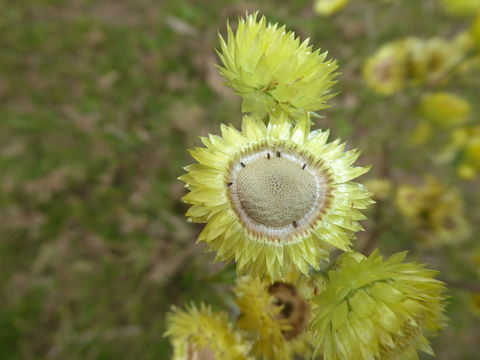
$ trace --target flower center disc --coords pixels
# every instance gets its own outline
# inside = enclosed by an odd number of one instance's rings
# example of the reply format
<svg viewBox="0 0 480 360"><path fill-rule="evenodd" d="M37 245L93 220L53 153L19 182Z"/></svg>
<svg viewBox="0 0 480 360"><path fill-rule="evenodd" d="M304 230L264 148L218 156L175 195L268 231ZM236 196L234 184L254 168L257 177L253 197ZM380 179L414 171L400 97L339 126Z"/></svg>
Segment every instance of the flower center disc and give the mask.
<svg viewBox="0 0 480 360"><path fill-rule="evenodd" d="M284 238L304 229L318 218L325 206L328 186L328 179L324 172L307 160L291 151L265 149L242 157L239 161L233 164L229 192L235 210L246 227L256 234L279 238Z"/></svg>

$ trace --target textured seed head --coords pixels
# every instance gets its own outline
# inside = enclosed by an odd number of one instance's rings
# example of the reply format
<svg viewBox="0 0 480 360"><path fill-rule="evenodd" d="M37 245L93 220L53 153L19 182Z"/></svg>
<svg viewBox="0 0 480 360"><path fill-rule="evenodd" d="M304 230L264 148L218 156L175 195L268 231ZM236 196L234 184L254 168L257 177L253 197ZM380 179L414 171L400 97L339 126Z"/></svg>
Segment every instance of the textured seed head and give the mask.
<svg viewBox="0 0 480 360"><path fill-rule="evenodd" d="M258 159L242 169L239 173L237 181L237 188L240 201L243 208L250 218L258 223L268 226L278 227L290 224L306 215L315 203L316 184L314 176L309 172L302 169L298 163L285 157L274 157L270 159L266 157Z"/></svg>
<svg viewBox="0 0 480 360"><path fill-rule="evenodd" d="M263 235L284 238L304 229L318 218L326 203L328 184L326 175L307 159L291 151L286 151L282 149L263 149L244 156L232 167L231 178L230 195L235 209L245 225L253 232Z"/></svg>

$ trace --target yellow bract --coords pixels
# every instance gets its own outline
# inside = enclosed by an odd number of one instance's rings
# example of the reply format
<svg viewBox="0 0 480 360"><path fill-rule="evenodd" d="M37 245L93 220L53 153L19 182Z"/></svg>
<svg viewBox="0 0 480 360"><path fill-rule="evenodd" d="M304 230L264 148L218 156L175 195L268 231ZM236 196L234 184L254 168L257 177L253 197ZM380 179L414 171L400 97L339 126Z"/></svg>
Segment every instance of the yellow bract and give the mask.
<svg viewBox="0 0 480 360"><path fill-rule="evenodd" d="M223 64L220 68L221 73L227 81L228 85L244 98L242 112L250 112L255 116L263 118L269 113L277 116L282 112L287 113L290 118L295 118L309 112L313 112L327 107L325 103L331 96L330 89L334 83L335 71L338 67L334 61L326 59L327 54L312 49L308 39L302 42L293 32L285 30L285 26L280 27L276 24L267 23L266 18L262 16L258 21L256 13L240 19L236 33L228 26L227 41L220 37L220 47L219 56Z"/></svg>
<svg viewBox="0 0 480 360"><path fill-rule="evenodd" d="M425 269L423 265L414 263L403 263L406 253L399 253L384 261L376 250L368 259L360 254L345 253L339 259L336 268L328 272L328 280L324 291L314 299L317 305L314 310L314 317L311 326L314 336L314 343L318 351L323 353L325 360L371 360L418 359L417 349L430 354L433 352L426 337L433 335L445 325L444 307L444 284L434 278L437 272Z"/></svg>
<svg viewBox="0 0 480 360"><path fill-rule="evenodd" d="M365 218L359 210L371 203L370 194L364 186L351 180L367 172L368 168L351 166L360 154L355 150L344 151L344 146L338 140L327 144L328 132L316 131L310 132L310 121L306 117L294 124L284 120L270 119L268 125L247 115L243 120L241 133L232 127L222 126L222 137L211 135L207 138L201 138L206 148L195 148L189 152L199 163L185 167L188 173L180 177L190 191L182 200L193 205L186 214L192 222L208 223L199 237L199 241L205 241L211 249L217 252L217 260L236 260L237 271L274 279L284 278L290 267L307 275L310 267L317 268L321 259L328 259L329 249L336 248L348 251L353 233L362 229L358 222ZM311 209L302 209L306 214L303 218L284 226L256 222L275 216L285 218L282 207L261 210L262 214L248 213L254 205L260 209L270 203L255 202L255 198L244 198L255 191L238 195L241 169L260 158L287 156L298 173L310 171L315 180L317 190L310 195L316 199ZM255 186L255 179L250 179L247 186ZM282 187L282 179L274 178ZM259 179L266 175L259 172ZM299 193L306 190L298 187ZM279 202L285 206L289 203Z"/></svg>
<svg viewBox="0 0 480 360"><path fill-rule="evenodd" d="M185 312L175 308L167 315L167 330L165 335L171 338L174 349L173 360L209 359L222 360L252 360L247 356L250 346L244 343L239 334L233 330L233 326L229 323L227 314L223 312L214 313L209 307L202 304L199 309L192 304Z"/></svg>

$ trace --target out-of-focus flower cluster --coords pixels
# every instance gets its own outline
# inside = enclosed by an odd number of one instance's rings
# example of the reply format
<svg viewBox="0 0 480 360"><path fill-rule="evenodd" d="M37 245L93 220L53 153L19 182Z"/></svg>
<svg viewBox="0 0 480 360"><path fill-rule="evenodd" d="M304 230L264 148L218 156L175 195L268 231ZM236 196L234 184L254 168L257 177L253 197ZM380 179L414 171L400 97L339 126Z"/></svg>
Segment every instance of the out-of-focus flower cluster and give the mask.
<svg viewBox="0 0 480 360"><path fill-rule="evenodd" d="M464 55L463 43L459 41L449 41L439 37L426 40L411 37L384 44L366 61L363 70L364 79L370 88L381 95L390 96L408 86L417 86L427 84L437 84L446 82L452 71L459 63Z"/></svg>
<svg viewBox="0 0 480 360"><path fill-rule="evenodd" d="M420 186L405 185L400 185L397 191L396 200L396 204L401 214L405 216L409 225L417 234L419 239L427 246L438 246L446 243L457 244L465 239L469 234L469 227L465 218L463 201L458 191L454 188L448 187L442 184L433 177L428 177L424 184Z"/></svg>

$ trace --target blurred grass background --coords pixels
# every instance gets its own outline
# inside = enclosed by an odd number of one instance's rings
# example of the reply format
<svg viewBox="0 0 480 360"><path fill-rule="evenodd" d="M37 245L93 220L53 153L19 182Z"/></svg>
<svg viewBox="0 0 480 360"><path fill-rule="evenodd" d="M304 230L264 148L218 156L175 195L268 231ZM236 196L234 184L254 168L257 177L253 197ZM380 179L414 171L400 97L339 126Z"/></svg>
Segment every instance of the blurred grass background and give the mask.
<svg viewBox="0 0 480 360"><path fill-rule="evenodd" d="M335 90L339 94L318 124L362 151L361 164L374 164L370 176L390 176L397 180L416 181L429 171L450 183L458 182L452 174L431 165L432 150L414 151L404 144L417 120L410 114L411 98L401 95L386 100L367 90L359 73L364 60L384 42L403 36L452 36L466 25L443 15L436 0L355 1L334 18L320 18L314 14L312 1L148 0L19 0L0 3L0 359L169 359L170 346L163 336L165 312L171 304L206 301L219 305L228 304L227 286L234 275L233 267L210 263L214 257L194 242L200 228L187 223L183 215L187 207L179 201L184 186L176 179L191 160L185 149L199 144L198 136L219 132L219 122L240 124L240 99L222 84L216 68L217 31L224 32L226 20L257 9L274 21L280 21L339 60L341 74ZM453 290L450 308L451 325L434 344L439 359L479 359L480 324L462 301L468 292ZM422 251L413 256L429 262L455 282L478 283L478 278L464 260L469 247L453 246L435 251ZM413 240L389 209L365 224L367 234L379 220L384 224L378 242L385 253L414 248ZM466 198L469 222L478 230L478 182L459 183ZM478 108L479 80L468 85L455 85Z"/></svg>

